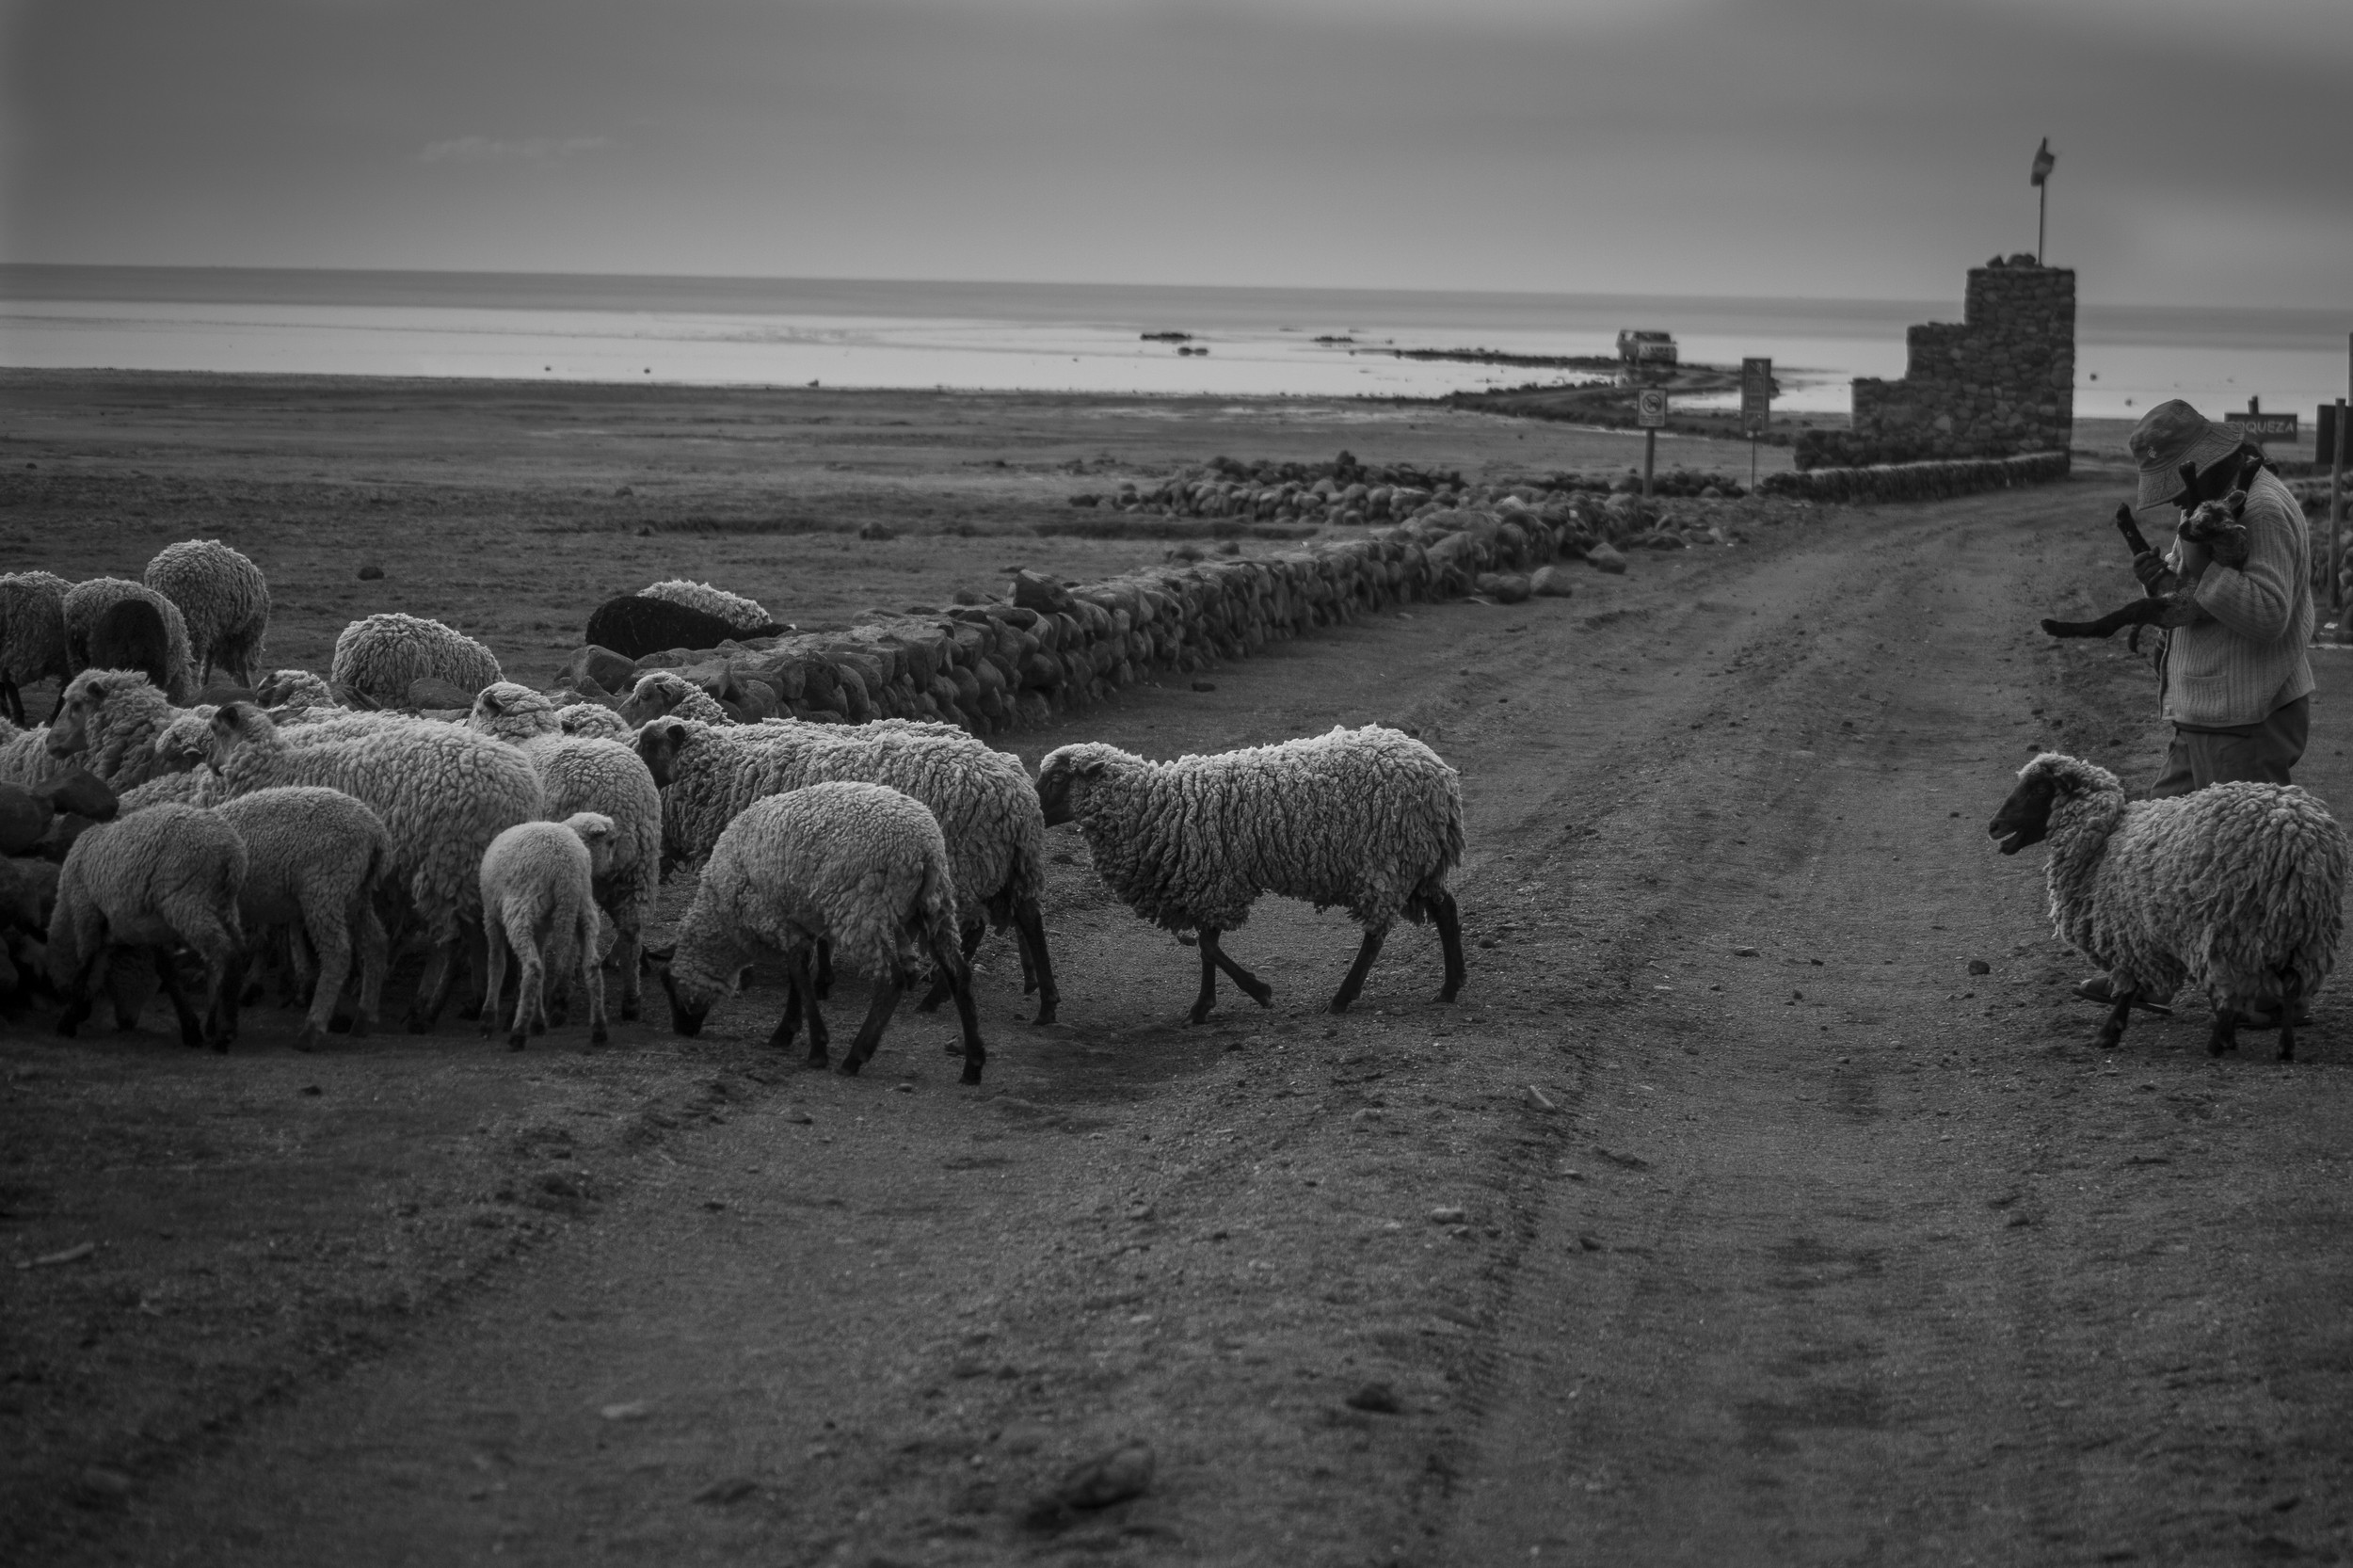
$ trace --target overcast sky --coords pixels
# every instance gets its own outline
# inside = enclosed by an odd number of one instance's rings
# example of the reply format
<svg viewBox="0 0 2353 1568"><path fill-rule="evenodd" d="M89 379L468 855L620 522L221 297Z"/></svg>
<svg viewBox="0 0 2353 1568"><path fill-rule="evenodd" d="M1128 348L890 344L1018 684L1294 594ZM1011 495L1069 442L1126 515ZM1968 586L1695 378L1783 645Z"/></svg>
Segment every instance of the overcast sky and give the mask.
<svg viewBox="0 0 2353 1568"><path fill-rule="evenodd" d="M1937 298L1957 295L1963 266L2035 245L2031 153L2045 134L2059 155L2051 193L2050 260L2080 268L2083 297L2108 302L2353 306L2353 0L0 0L0 260L25 261L1346 286Z"/></svg>

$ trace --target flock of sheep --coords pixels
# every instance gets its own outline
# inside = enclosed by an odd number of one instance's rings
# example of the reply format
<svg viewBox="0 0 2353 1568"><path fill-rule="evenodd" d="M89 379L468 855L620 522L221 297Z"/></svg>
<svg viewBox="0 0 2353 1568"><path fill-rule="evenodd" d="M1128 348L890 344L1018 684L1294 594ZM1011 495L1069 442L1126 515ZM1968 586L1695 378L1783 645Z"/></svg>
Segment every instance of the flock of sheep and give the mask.
<svg viewBox="0 0 2353 1568"><path fill-rule="evenodd" d="M1382 726L1158 763L1097 742L1061 746L1030 776L1019 760L953 725L893 718L855 725L744 716L675 670L649 669L617 696L508 682L487 647L437 621L390 613L352 622L337 639L330 673L261 669L270 601L259 568L218 541L185 541L160 552L138 583L19 573L0 584L0 1006L55 999L71 1035L108 990L126 1028L146 1000L140 952L174 1005L184 1042L228 1048L255 956L274 956L307 1010L298 1044L374 1024L386 972L404 947L429 953L407 1025L432 1029L472 952L481 1028L519 1048L581 1000L595 1041L605 1039L604 963L620 976L622 1016L635 1017L647 968L661 981L677 1032L692 1035L762 954L782 960L789 994L771 1043L785 1048L807 1025L810 1064L829 1062L819 1007L838 964L874 982L873 1002L840 1070L866 1063L907 986L928 979L925 1008L954 1000L967 1083L979 1082L984 1059L967 968L987 929L1011 929L1038 1023L1054 1022L1060 1003L1040 906L1048 826L1076 824L1109 889L1148 921L1196 936L1201 971L1193 1022L1213 1007L1220 970L1262 1006L1272 994L1220 941L1266 892L1347 909L1365 936L1331 1008L1351 1004L1398 918L1436 926L1450 1001L1465 978L1451 876L1465 852L1459 776L1420 741ZM2298 1011L2330 972L2341 930L2347 844L2325 808L2294 787L2229 783L2174 800L2129 803L2112 774L2049 753L2029 763L1990 830L2007 854L2045 839L2055 931L2110 972L2114 1005L2100 1043L2114 1046L2131 1011L2192 986L2214 1003L2213 1050L2229 1049L2241 1024L2277 1021L2291 1057ZM626 650L584 649L626 668L631 648L696 645L778 629L762 606L705 584L669 581L600 607L588 626ZM696 891L666 951L645 948L660 883L681 866L701 869ZM54 677L63 684L47 724L25 729L21 686ZM181 956L203 972L191 999Z"/></svg>
<svg viewBox="0 0 2353 1568"><path fill-rule="evenodd" d="M140 952L174 1004L184 1042L225 1049L234 1037L248 964L273 955L309 1005L298 1044L314 1047L345 1010L354 1033L374 1024L386 971L404 947L429 953L407 1025L432 1029L472 952L481 1027L515 1046L584 1003L594 1041L605 1038L602 963L618 971L624 1018L636 1016L644 968L660 977L679 1032L692 1034L762 953L781 959L790 987L773 1044L788 1047L806 1022L812 1064L829 1060L819 1007L836 965L874 981L874 1002L840 1069L865 1064L906 986L928 978L927 1007L953 999L962 1027L965 1082L978 1082L984 1059L967 966L988 928L1011 928L1039 1023L1054 1021L1059 1002L1041 910L1048 824L1076 821L1112 889L1160 926L1199 933L1204 1017L1221 968L1263 1005L1270 991L1223 952L1218 939L1266 891L1347 908L1366 931L1357 960L1331 1006L1347 1007L1398 916L1438 925L1450 1000L1465 978L1458 921L1446 881L1464 853L1457 774L1418 740L1375 727L1163 765L1098 744L1062 748L1031 778L1019 760L954 726L896 718L849 726L784 718L741 723L707 692L670 671L648 671L622 696L596 700L507 681L488 648L440 622L392 613L353 621L337 639L330 673L261 669L270 601L259 568L218 541L188 541L159 552L143 580L71 584L43 572L0 578L0 697L23 712L20 685L54 677L63 685L46 726L0 728L2 1001L21 1005L53 992L70 1035L109 989L126 1027L145 999ZM695 616L726 621L732 635L774 622L757 604L704 584L673 581L600 610L677 628ZM693 900L664 952L644 950L660 882L680 867L701 868Z"/></svg>

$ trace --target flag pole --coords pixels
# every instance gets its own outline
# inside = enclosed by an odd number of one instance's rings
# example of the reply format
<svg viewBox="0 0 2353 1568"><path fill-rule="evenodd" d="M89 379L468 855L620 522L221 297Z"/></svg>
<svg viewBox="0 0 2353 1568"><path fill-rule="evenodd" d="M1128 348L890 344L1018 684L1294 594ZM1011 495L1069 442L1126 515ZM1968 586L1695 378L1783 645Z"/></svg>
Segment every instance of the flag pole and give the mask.
<svg viewBox="0 0 2353 1568"><path fill-rule="evenodd" d="M2038 244L2036 255L2038 267L2042 264L2045 238L2045 229L2047 215L2047 196L2048 188L2047 180L2038 184Z"/></svg>

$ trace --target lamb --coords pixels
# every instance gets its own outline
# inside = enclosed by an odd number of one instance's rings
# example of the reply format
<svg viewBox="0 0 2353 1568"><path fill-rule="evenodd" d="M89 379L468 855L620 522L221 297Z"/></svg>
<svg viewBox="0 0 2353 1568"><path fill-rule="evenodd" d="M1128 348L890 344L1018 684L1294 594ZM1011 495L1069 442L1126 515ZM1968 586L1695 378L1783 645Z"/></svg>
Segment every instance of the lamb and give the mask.
<svg viewBox="0 0 2353 1568"><path fill-rule="evenodd" d="M271 609L266 579L248 557L218 540L185 540L166 547L149 562L143 572L144 584L178 606L185 622L190 661L200 669L200 679L208 680L216 664L233 677L240 686L249 686L262 658Z"/></svg>
<svg viewBox="0 0 2353 1568"><path fill-rule="evenodd" d="M677 1033L696 1036L715 1000L735 991L739 976L763 949L781 954L791 974L791 993L770 1045L789 1048L805 1011L809 1028L809 1065L827 1064L827 1035L819 1014L811 968L812 949L827 943L840 961L876 981L869 1013L840 1070L853 1076L870 1060L907 983L926 961L950 980L963 1036L965 1085L978 1084L985 1059L969 984L954 938L956 896L939 821L921 803L883 785L835 780L759 799L729 822L714 847L672 950L655 956Z"/></svg>
<svg viewBox="0 0 2353 1568"><path fill-rule="evenodd" d="M775 634L769 629L779 624L759 602L708 584L678 578L656 583L640 591L639 597L668 600L722 619L744 634L756 635Z"/></svg>
<svg viewBox="0 0 2353 1568"><path fill-rule="evenodd" d="M315 784L340 789L374 808L389 832L393 852L385 881L404 889L425 940L437 950L406 1022L412 1032L430 1029L447 1000L462 930L479 920L477 872L482 853L504 828L539 817L542 794L534 767L517 748L458 726L395 715L365 715L281 728L248 702L223 706L212 721L212 763L225 799L277 785Z"/></svg>
<svg viewBox="0 0 2353 1568"><path fill-rule="evenodd" d="M248 870L237 909L246 936L258 939L267 928L283 924L298 934L311 960L296 967L315 976L311 1002L295 1048L305 1052L323 1043L357 950L361 978L350 1032L364 1036L375 1024L388 961L389 942L374 897L392 863L392 841L381 818L369 806L338 790L315 786L263 788L220 803L212 814L234 828L247 849ZM231 962L220 996L222 1037L233 1041L247 958L242 951Z"/></svg>
<svg viewBox="0 0 2353 1568"><path fill-rule="evenodd" d="M94 828L77 839L61 870L46 946L53 982L68 1002L56 1024L59 1034L72 1038L89 1013L110 951L119 947L147 947L177 1015L184 1045L228 1049L216 1005L228 969L244 939L237 910L249 862L246 846L232 824L214 813L183 805L159 805ZM180 945L195 951L204 965L203 1008L191 1008L170 954Z"/></svg>
<svg viewBox="0 0 2353 1568"><path fill-rule="evenodd" d="M63 603L72 583L46 570L0 575L0 704L8 719L22 728L27 720L20 687L54 677L61 686L72 674L65 632Z"/></svg>
<svg viewBox="0 0 2353 1568"><path fill-rule="evenodd" d="M673 670L654 670L642 675L618 712L621 719L634 729L656 718L672 717L715 725L732 725L739 721L704 690Z"/></svg>
<svg viewBox="0 0 2353 1568"><path fill-rule="evenodd" d="M1059 1000L1037 899L1044 887L1044 821L1035 793L1019 760L950 726L890 719L849 728L786 721L724 727L671 718L649 723L639 731L637 749L664 792L664 856L672 863L696 861L710 854L734 817L760 797L822 781L847 780L887 785L910 796L933 810L947 840L964 930L963 954L968 963L987 926L1013 924L1023 965L1026 991L1039 996L1036 1024L1053 1023ZM935 1008L948 994L945 975L920 1005Z"/></svg>
<svg viewBox="0 0 2353 1568"><path fill-rule="evenodd" d="M553 704L548 697L516 683L502 682L484 688L467 720L471 728L518 745L536 770L542 790L544 816L558 820L584 810L609 818L610 852L598 870L598 904L611 914L616 933L616 961L623 978L622 1017L633 1020L639 1013L642 935L654 919L661 870L663 800L648 768L632 748L616 740L562 734Z"/></svg>
<svg viewBox="0 0 2353 1568"><path fill-rule="evenodd" d="M170 769L154 745L173 723L191 711L176 708L140 671L92 667L74 676L63 692L58 712L49 727L45 747L53 770L72 757L117 792L130 790Z"/></svg>
<svg viewBox="0 0 2353 1568"><path fill-rule="evenodd" d="M1444 952L1445 980L1438 1000L1453 1001L1465 976L1455 901L1445 884L1465 851L1458 774L1426 745L1396 729L1370 726L1276 744L1155 763L1099 742L1060 747L1043 760L1036 787L1048 825L1077 822L1104 883L1137 913L1171 930L1197 929L1202 977L1191 1021L1203 1022L1212 1005L1220 968L1264 1007L1272 990L1223 952L1219 934L1243 922L1255 899L1268 892L1347 909L1366 932L1356 960L1329 1005L1341 1013L1355 1000L1396 917L1434 921Z"/></svg>
<svg viewBox="0 0 2353 1568"><path fill-rule="evenodd" d="M598 968L599 923L591 884L608 870L616 830L611 817L582 810L558 823L528 822L503 830L484 854L479 872L479 890L488 941L487 999L480 1026L486 1037L495 1031L510 950L519 961L518 994L508 1031L509 1049L524 1049L528 1034L545 1031L549 972L570 973L575 968L590 1009L592 1044L603 1044L608 1037L605 1005Z"/></svg>
<svg viewBox="0 0 2353 1568"><path fill-rule="evenodd" d="M632 660L673 648L712 648L726 641L779 634L792 630L787 625L774 622L758 626L740 626L723 617L664 599L644 596L620 596L606 601L590 614L584 642L604 648Z"/></svg>
<svg viewBox="0 0 2353 1568"><path fill-rule="evenodd" d="M2205 992L2214 1010L2209 1053L2234 1048L2237 1026L2265 1027L2262 1014L2281 1021L2280 1060L2293 1060L2297 1005L2314 995L2332 968L2341 930L2347 859L2346 837L2319 802L2298 787L2249 782L2218 783L2186 795L2129 803L2115 775L2063 753L2044 753L2030 760L1987 830L2006 856L2048 839L2046 883L2054 933L2108 971L2113 1008L2096 1038L2104 1049L2117 1046L2134 1005L2162 1004L2185 984Z"/></svg>
<svg viewBox="0 0 2353 1568"><path fill-rule="evenodd" d="M75 673L92 666L88 639L108 608L126 599L144 600L154 607L165 622L168 643L166 678L160 688L172 702L186 702L198 688L186 625L181 611L172 601L145 584L114 578L98 578L80 583L65 593L62 606L69 664Z"/></svg>
<svg viewBox="0 0 2353 1568"><path fill-rule="evenodd" d="M2151 625L2168 629L2191 625L2207 616L2195 598L2207 558L2225 567L2245 566L2249 552L2249 532L2240 520L2248 502L2248 490L2264 463L2260 449L2245 449L2247 453L2226 495L2200 502L2201 480L2194 464L2183 464L2185 517L2177 533L2185 544L2203 549L2185 552L2185 567L2162 592L2154 586L2141 599L2087 623L2044 619L2040 623L2045 633L2059 638L2105 637L2127 625L2133 629L2129 644L2137 652L2140 629ZM2137 527L2130 504L2120 504L2114 522L2136 557L2154 552Z"/></svg>
<svg viewBox="0 0 2353 1568"><path fill-rule="evenodd" d="M498 661L485 645L440 622L392 611L350 622L338 636L328 681L333 701L351 708L397 708L408 702L410 684L423 679L444 682L470 696L503 679Z"/></svg>

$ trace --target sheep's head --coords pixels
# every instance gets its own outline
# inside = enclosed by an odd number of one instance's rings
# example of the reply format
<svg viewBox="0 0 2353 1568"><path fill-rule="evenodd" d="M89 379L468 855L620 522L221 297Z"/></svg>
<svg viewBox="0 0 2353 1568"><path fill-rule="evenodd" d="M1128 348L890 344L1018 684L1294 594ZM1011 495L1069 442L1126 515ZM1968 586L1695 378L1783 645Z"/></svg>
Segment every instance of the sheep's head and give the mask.
<svg viewBox="0 0 2353 1568"><path fill-rule="evenodd" d="M1120 755L1116 748L1098 743L1083 743L1056 749L1044 760L1035 785L1046 824L1051 826L1072 822L1080 812L1089 791L1105 774L1112 759Z"/></svg>
<svg viewBox="0 0 2353 1568"><path fill-rule="evenodd" d="M216 769L220 768L240 744L275 736L276 728L267 714L255 706L239 701L222 706L210 721L206 758Z"/></svg>
<svg viewBox="0 0 2353 1568"><path fill-rule="evenodd" d="M553 703L540 694L517 682L498 681L484 688L475 696L466 722L470 728L503 738L520 739L557 730Z"/></svg>
<svg viewBox="0 0 2353 1568"><path fill-rule="evenodd" d="M636 750L659 788L666 788L674 778L678 755L693 742L696 732L688 721L658 721L646 724L638 732Z"/></svg>
<svg viewBox="0 0 2353 1568"><path fill-rule="evenodd" d="M1997 840L2001 854L2010 855L2048 838L2053 815L2064 803L2104 791L2121 791L2118 780L2105 770L2063 754L2054 752L2038 755L2020 771L2017 784L1987 827L1988 835Z"/></svg>
<svg viewBox="0 0 2353 1568"><path fill-rule="evenodd" d="M661 950L647 949L645 954L668 1000L674 1032L689 1039L697 1036L715 998L705 998L699 1000L691 1000L684 995L672 968L675 946Z"/></svg>
<svg viewBox="0 0 2353 1568"><path fill-rule="evenodd" d="M616 825L608 815L584 810L568 817L563 824L579 837L588 851L593 877L603 877L609 873L616 841Z"/></svg>
<svg viewBox="0 0 2353 1568"><path fill-rule="evenodd" d="M668 714L693 689L684 679L672 671L657 670L647 674L640 679L618 710L625 722L634 728Z"/></svg>
<svg viewBox="0 0 2353 1568"><path fill-rule="evenodd" d="M169 773L182 773L191 771L208 760L211 751L212 722L216 715L216 710L200 708L178 715L150 744L160 770Z"/></svg>
<svg viewBox="0 0 2353 1568"><path fill-rule="evenodd" d="M88 669L75 676L62 693L56 712L50 725L45 748L51 757L60 758L86 751L90 744L90 720L117 691L132 685L151 685L144 674L136 671Z"/></svg>

